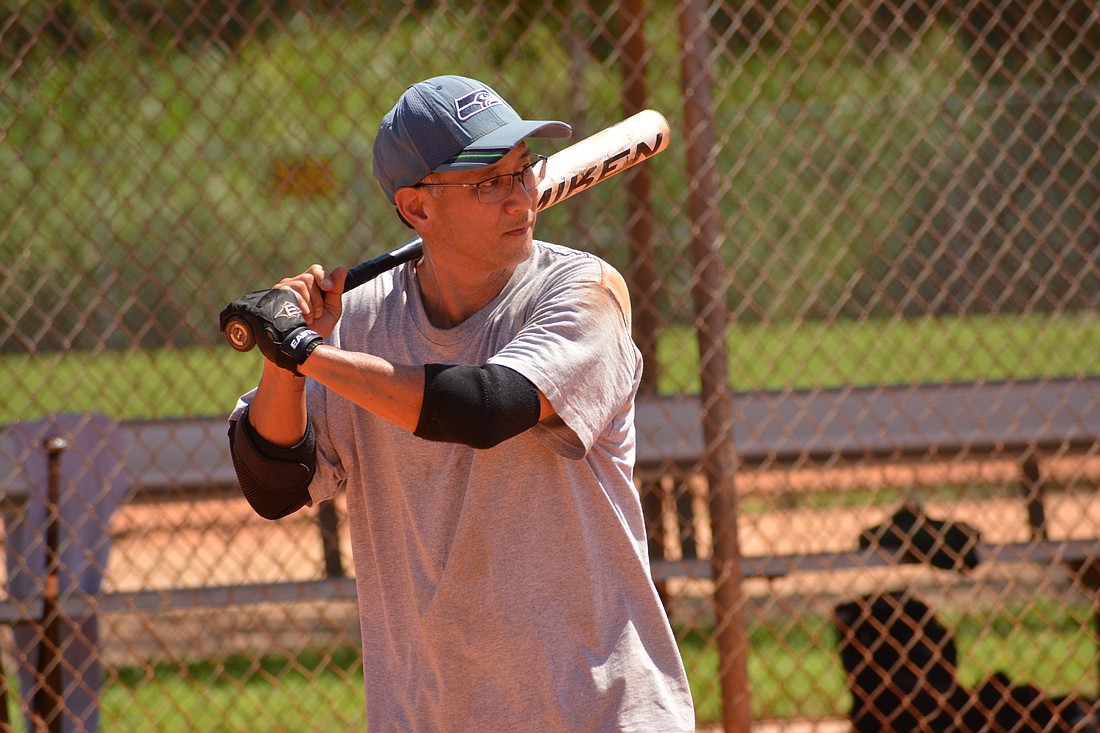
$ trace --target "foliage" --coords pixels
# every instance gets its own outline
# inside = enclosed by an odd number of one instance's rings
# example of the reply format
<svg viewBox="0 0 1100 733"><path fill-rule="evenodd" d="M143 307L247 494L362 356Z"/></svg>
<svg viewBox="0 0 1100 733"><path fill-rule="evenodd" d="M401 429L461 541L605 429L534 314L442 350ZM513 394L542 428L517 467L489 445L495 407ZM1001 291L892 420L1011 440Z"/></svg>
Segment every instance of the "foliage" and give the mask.
<svg viewBox="0 0 1100 733"><path fill-rule="evenodd" d="M493 31L480 4L455 9L424 3L327 2L239 6L232 16L245 24L259 12L263 30L228 44L187 39L231 28L203 15L225 13L224 3L207 3L196 17L178 18L179 0L165 4L157 23L175 24L181 37L166 44L139 33L150 0L111 4L65 0L49 16L33 3L11 28L41 27L40 44L22 45L1 99L0 164L8 174L0 199L0 350L10 352L211 346L218 341L214 315L227 300L313 263L353 263L397 245L407 237L370 177L372 127L408 80L456 69L489 79L523 112L562 111L581 137L619 116L620 70L615 56L603 58L597 31L615 28L619 17L564 3L516 3L502 30ZM1100 304L1100 266L1085 234L1095 205L1089 108L1070 104L1056 120L1034 120L1024 135L998 99L970 95L969 57L948 25L923 26L916 46L872 56L851 39L848 13L833 16L827 2L764 2L714 6L717 149L728 304L738 324L877 319L952 315L1094 311ZM653 160L657 269L664 277L655 305L671 322L692 322L690 224L685 218L689 177L674 151ZM540 236L595 251L629 273L633 262L621 235L626 205L621 187L602 186L540 218ZM676 144L685 144L675 118L683 97L676 78L680 56L675 3L647 4L651 104L672 119ZM279 196L278 171L301 161L315 164L329 180L324 196ZM1036 208L1034 185L1058 219L1002 240L1022 211ZM989 187L985 180L1004 157L1021 165L1021 178L1009 186ZM71 40L91 38L78 53L53 58L48 47L55 32ZM971 226L973 200L982 201L991 218ZM1047 158L1067 160L1057 174L1043 168ZM1066 190L1079 191L1072 207L1058 202ZM598 64L575 58L577 48L588 48ZM468 43L471 32L494 50ZM578 38L560 37L567 24Z"/></svg>
<svg viewBox="0 0 1100 733"><path fill-rule="evenodd" d="M178 29L176 41L139 34L152 5L146 0L107 6L72 0L57 5L48 17L27 6L23 20L82 44L79 55L49 56L50 32L19 51L20 62L0 99L0 116L7 120L0 153L9 181L0 192L0 282L0 342L4 351L209 345L218 339L212 315L245 284L260 287L318 260L349 264L390 248L406 237L369 174L373 126L406 81L453 69L500 80L498 87L521 111L572 110L579 137L619 115L617 61L578 63L574 48L599 49L598 30L615 28L617 16L589 15L561 4L517 4L504 29L491 32L479 5L456 11L397 2L391 16L361 3L320 4L317 12L251 0L230 13L234 22L264 21L242 37L225 18L225 3L204 3L201 14L180 18L181 0L165 4L155 23ZM1100 283L1088 279L1095 258L1072 237L1095 202L1081 200L1040 243L1030 236L974 244L966 228L951 241L957 225L942 191L956 191L960 201L982 187L985 166L959 166L1015 128L998 106L969 108L952 123L944 113L967 55L941 29L923 32L921 46L867 62L842 25L817 16L827 6L806 1L715 8L715 41L723 47L712 74L724 80L715 99L729 305L738 322L991 312L1095 309ZM655 158L655 225L667 234L656 252L665 281L657 305L674 321L691 321L688 293L692 276L682 155ZM541 235L592 250L628 270L632 259L622 243L623 194L611 185L543 215ZM648 6L652 105L675 119L681 96L675 77L680 52L673 4ZM329 194L309 197L278 196L277 170L298 161L314 162L332 179ZM1036 132L1052 157L1066 140L1079 140L1089 111L1071 112ZM1007 152L1026 164L1034 137L1013 137ZM763 29L782 35L783 44L744 43ZM984 193L1029 202L1030 187ZM231 43L200 40L215 31L238 34ZM1084 163L1096 152L1080 143L1071 154ZM559 38L567 17L579 38ZM1077 180L1046 188L1052 200ZM480 32L493 53L467 41ZM1080 287L1045 287L1084 276ZM1002 219L1017 209L989 203ZM1021 261L1033 269L1020 278Z"/></svg>

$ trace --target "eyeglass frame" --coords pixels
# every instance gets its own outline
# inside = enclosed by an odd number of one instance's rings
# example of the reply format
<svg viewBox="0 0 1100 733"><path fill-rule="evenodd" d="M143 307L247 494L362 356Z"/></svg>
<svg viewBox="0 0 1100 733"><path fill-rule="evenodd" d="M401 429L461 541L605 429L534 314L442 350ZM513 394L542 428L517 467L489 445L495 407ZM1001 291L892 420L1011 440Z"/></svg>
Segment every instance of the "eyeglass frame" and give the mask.
<svg viewBox="0 0 1100 733"><path fill-rule="evenodd" d="M442 183L424 182L413 184L411 188L449 187L462 188L475 188L479 203L486 204L500 203L505 200L513 193L515 180L520 179L521 186L527 191L535 190L544 178L548 156L531 153L533 160L518 171L490 177L474 183ZM497 200L485 201L482 197L483 192L482 185L501 179L509 179L506 190ZM529 172L534 172L535 176L533 184L529 187L523 183L522 178ZM541 166L541 171L534 171L537 166Z"/></svg>

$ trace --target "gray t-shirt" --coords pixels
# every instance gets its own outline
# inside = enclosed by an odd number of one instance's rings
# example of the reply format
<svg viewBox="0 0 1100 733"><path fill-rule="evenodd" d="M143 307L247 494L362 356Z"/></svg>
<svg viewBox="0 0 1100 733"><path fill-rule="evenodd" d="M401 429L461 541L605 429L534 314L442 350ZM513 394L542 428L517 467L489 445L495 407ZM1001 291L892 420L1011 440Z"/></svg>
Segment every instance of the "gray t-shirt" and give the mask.
<svg viewBox="0 0 1100 733"><path fill-rule="evenodd" d="M629 301L620 275L596 256L536 241L532 257L520 265L505 289L484 309L452 329L433 328L424 311L413 265L404 265L345 295L344 316L330 342L344 349L370 352L396 363L499 364L517 370L539 387L556 409L557 417L489 450L421 440L310 381L308 403L318 440L318 471L309 491L316 502L346 490L362 629L368 729L372 731L693 731L694 717L688 684L676 644L650 577L642 513L632 477L635 448L633 403L643 364L630 335Z"/></svg>

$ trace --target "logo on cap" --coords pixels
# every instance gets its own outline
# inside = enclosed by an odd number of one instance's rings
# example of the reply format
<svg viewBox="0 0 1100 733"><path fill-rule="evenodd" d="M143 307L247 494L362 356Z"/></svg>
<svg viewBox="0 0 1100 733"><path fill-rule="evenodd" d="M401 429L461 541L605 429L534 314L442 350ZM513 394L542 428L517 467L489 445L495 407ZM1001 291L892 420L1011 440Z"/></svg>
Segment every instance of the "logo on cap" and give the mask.
<svg viewBox="0 0 1100 733"><path fill-rule="evenodd" d="M501 98L487 89L482 88L455 100L456 114L458 119L463 122L486 109L505 104Z"/></svg>

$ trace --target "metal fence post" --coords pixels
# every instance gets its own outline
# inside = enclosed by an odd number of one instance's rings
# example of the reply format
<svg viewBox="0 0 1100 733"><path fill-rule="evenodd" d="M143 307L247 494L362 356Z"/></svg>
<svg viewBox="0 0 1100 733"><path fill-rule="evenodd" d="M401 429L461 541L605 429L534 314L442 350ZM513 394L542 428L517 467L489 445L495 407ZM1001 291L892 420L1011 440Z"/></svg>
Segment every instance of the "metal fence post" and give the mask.
<svg viewBox="0 0 1100 733"><path fill-rule="evenodd" d="M656 343L661 319L657 309L656 295L660 284L655 253L654 217L651 199L653 172L649 166L638 166L627 174L625 185L627 197L627 236L630 254L630 265L627 271L628 282L636 302L633 314L634 338L643 356L644 368L640 388L643 393L656 392L659 375ZM621 96L624 116L630 116L642 111L649 105L649 89L646 81L648 49L644 33L646 13L643 0L623 0L620 27L623 35L621 60L623 83Z"/></svg>
<svg viewBox="0 0 1100 733"><path fill-rule="evenodd" d="M50 436L44 442L48 463L47 500L47 520L45 536L46 571L43 583L43 600L41 622L41 641L39 645L36 675L37 688L33 700L34 730L60 733L62 729L64 706L61 660L61 623L59 597L60 547L59 549L61 455L68 447L68 440L59 436Z"/></svg>
<svg viewBox="0 0 1100 733"><path fill-rule="evenodd" d="M752 719L747 664L748 640L743 618L742 574L737 525L738 506L735 482L737 462L733 438L733 406L730 388L727 337L728 315L725 303L726 281L721 253L713 107L710 71L710 45L704 3L694 0L682 3L679 14L682 55L682 73L687 169L691 183L688 202L693 268L692 288L700 356L701 403L704 446L702 460L707 481L713 539L712 564L724 730L728 733L749 731Z"/></svg>

